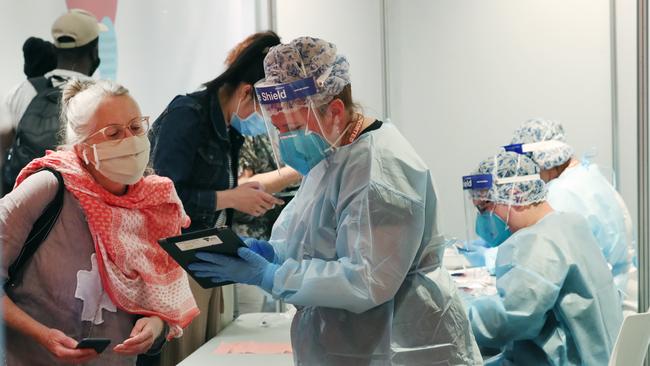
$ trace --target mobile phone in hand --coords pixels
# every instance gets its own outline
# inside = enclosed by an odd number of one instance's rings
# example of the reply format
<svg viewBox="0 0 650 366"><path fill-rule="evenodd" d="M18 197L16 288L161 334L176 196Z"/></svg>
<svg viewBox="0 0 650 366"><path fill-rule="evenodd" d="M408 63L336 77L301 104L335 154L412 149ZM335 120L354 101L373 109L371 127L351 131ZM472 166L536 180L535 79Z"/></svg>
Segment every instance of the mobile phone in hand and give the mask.
<svg viewBox="0 0 650 366"><path fill-rule="evenodd" d="M86 349L90 348L95 350L98 354L102 353L111 342L111 340L107 338L84 338L77 344L76 349Z"/></svg>

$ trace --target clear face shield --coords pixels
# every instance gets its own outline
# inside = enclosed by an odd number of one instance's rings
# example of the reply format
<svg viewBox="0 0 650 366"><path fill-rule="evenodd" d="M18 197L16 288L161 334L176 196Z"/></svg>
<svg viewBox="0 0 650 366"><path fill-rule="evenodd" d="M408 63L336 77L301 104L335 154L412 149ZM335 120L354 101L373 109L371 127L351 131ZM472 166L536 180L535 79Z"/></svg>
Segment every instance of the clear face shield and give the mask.
<svg viewBox="0 0 650 366"><path fill-rule="evenodd" d="M503 150L507 152L512 152L529 157L538 163L540 170L542 170L542 179L548 182L558 177L561 171L554 169L571 157L567 156L562 160L562 155L566 154L567 149L570 149L569 145L564 142L556 140L547 140L539 142L520 144L512 144L503 146Z"/></svg>
<svg viewBox="0 0 650 366"><path fill-rule="evenodd" d="M520 206L529 204L524 200L525 193L520 188L522 183L540 180L539 174L526 175L495 179L493 174L477 174L463 177L464 202L467 242L469 244L478 244L485 247L497 247L513 234L508 226L513 206ZM507 206L507 210L502 210L501 215L496 214L497 205ZM496 173L498 165L495 157L494 170ZM515 169L518 171L519 165Z"/></svg>
<svg viewBox="0 0 650 366"><path fill-rule="evenodd" d="M478 245L486 247L496 247L508 238L510 234L506 222L496 215L494 211L496 207L495 203L488 199L490 190L493 189L495 183L491 174L476 174L476 175L463 176L464 205L466 229L466 242L470 245Z"/></svg>
<svg viewBox="0 0 650 366"><path fill-rule="evenodd" d="M519 154L526 155L530 157L532 153L539 152L549 151L567 146L565 142L554 140L541 141L541 142L521 144L512 144L503 146L504 151L514 152Z"/></svg>
<svg viewBox="0 0 650 366"><path fill-rule="evenodd" d="M335 123L324 123L322 115L326 114L327 104L317 106L312 97L317 94L316 81L312 78L305 78L288 83L269 85L264 79L255 84L255 88L261 108L262 115L266 123L275 158L280 162L290 166L305 175L315 166L332 152L339 145L344 133Z"/></svg>

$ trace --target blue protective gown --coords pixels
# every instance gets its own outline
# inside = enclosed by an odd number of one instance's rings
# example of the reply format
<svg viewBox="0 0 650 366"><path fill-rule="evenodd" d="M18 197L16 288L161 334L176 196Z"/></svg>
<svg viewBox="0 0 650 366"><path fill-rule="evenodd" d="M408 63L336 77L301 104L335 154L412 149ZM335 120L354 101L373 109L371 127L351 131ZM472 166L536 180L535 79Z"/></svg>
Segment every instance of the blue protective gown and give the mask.
<svg viewBox="0 0 650 366"><path fill-rule="evenodd" d="M609 264L617 287L623 296L628 293L628 285L633 288L637 286L637 281L633 259L636 254L636 250L631 231L631 224L625 225L630 216L620 196L601 173L595 164L581 164L565 170L558 178L548 183L548 202L557 211L577 213L581 215L586 219L603 255ZM622 296L630 307L636 307L636 300Z"/></svg>
<svg viewBox="0 0 650 366"><path fill-rule="evenodd" d="M622 322L622 311L619 297L610 272L584 219L577 214L552 212L534 225L517 231L499 247L496 264L497 287L498 295L475 299L469 306L469 316L478 346L503 349L503 364L534 365L607 365L616 338Z"/></svg>
<svg viewBox="0 0 650 366"><path fill-rule="evenodd" d="M308 173L295 197L283 211L274 226L270 242L275 248L278 263L282 263L275 275L272 291L274 296L297 306L298 310L292 324L291 333L295 362L299 365L470 365L482 364L480 353L473 338L465 310L449 275L440 265L444 241L437 231L436 218L436 198L429 170L413 149L393 125L384 123L380 129L362 135L353 143L338 149ZM423 275L425 271L434 271L432 280Z"/></svg>

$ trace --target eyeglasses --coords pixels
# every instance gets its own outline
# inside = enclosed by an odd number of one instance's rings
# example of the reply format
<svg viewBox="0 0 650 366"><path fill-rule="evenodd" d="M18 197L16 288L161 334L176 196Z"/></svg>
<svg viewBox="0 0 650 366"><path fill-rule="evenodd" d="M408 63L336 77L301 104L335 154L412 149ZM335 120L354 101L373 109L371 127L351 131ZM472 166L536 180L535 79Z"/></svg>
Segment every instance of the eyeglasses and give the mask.
<svg viewBox="0 0 650 366"><path fill-rule="evenodd" d="M90 139L96 135L101 134L107 140L115 141L116 140L120 140L126 137L126 129L129 129L134 136L141 136L146 134L150 127L149 119L148 115L143 117L137 117L128 122L126 125L114 124L109 125L91 134L86 140Z"/></svg>
<svg viewBox="0 0 650 366"><path fill-rule="evenodd" d="M482 201L477 201L479 202L475 203L475 206L479 212L480 213L482 214L483 213L494 208L494 204L492 202Z"/></svg>

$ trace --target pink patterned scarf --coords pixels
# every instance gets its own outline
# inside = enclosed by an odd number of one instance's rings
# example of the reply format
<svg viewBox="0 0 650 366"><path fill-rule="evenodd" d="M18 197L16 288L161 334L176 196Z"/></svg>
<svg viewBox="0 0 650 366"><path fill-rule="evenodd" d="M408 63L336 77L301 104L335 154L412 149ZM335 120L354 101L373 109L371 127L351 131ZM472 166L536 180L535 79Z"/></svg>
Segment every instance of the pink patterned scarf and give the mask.
<svg viewBox="0 0 650 366"><path fill-rule="evenodd" d="M157 239L178 235L183 227L188 227L191 221L185 213L172 183L168 178L153 175L145 177L130 187L125 195L117 196L104 189L83 166L76 154L71 151L48 151L45 157L33 160L21 172L16 182L16 186L30 175L44 167L55 169L62 174L66 188L79 202L88 222L89 229L93 239L103 288L117 307L129 313L160 317L171 326L170 338L182 335L182 328L186 327L199 312L189 286L186 273L157 243Z"/></svg>

